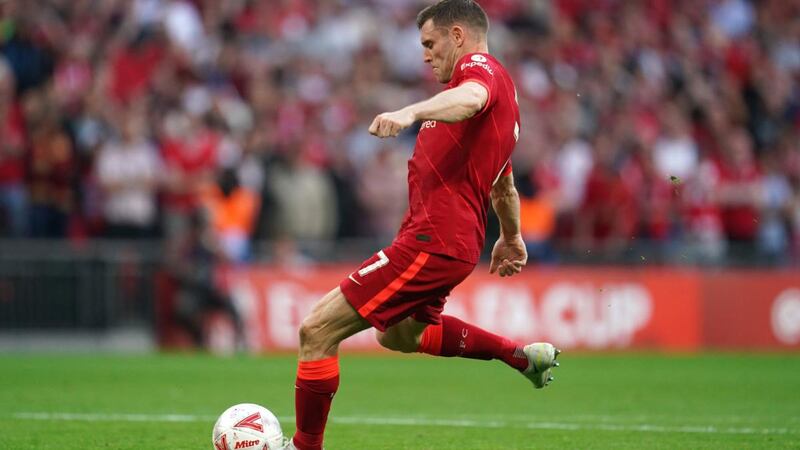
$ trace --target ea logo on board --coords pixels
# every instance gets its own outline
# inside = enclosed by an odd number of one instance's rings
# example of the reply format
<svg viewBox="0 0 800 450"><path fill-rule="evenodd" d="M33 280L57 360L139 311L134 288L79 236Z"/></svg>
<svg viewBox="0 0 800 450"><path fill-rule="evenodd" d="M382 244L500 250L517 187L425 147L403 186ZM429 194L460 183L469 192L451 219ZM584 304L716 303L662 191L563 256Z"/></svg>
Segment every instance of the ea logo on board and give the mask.
<svg viewBox="0 0 800 450"><path fill-rule="evenodd" d="M487 60L487 58L482 55L476 54L474 55L472 55L471 60L476 62L485 63Z"/></svg>
<svg viewBox="0 0 800 450"><path fill-rule="evenodd" d="M771 314L771 320L773 332L776 338L781 342L785 344L792 345L800 343L800 289L795 288L791 288L784 291L777 297L773 303Z"/></svg>

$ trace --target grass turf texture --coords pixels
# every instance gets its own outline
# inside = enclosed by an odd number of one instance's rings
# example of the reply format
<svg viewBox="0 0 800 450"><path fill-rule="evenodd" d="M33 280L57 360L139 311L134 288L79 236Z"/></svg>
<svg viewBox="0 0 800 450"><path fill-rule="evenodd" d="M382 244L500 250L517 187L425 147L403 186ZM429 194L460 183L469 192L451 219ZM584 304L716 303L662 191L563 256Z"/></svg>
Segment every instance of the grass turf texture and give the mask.
<svg viewBox="0 0 800 450"><path fill-rule="evenodd" d="M800 355L720 355L670 356L647 354L564 354L553 385L543 390L533 390L528 381L500 363L415 356L342 356L342 383L334 404L326 439L326 450L389 449L486 449L573 448L577 449L706 448L800 448ZM86 356L0 355L0 449L159 449L211 449L210 434L215 417L233 403L260 402L281 417L285 434L293 433L293 388L295 361L293 356L215 358L206 355ZM158 415L182 414L173 421L159 420Z"/></svg>

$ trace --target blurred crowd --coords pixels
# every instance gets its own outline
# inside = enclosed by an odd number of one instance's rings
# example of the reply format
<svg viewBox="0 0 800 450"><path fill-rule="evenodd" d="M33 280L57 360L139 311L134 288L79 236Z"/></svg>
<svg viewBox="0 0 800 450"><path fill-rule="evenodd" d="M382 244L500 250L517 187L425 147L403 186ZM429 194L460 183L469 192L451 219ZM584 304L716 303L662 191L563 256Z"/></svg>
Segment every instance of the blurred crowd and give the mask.
<svg viewBox="0 0 800 450"><path fill-rule="evenodd" d="M176 243L204 222L220 253L234 262L253 258L253 242L271 240L283 243L365 237L387 240L395 233L406 207L406 162L414 145L415 129L391 141L371 137L366 130L374 115L428 97L441 89L423 62L414 16L429 2L414 0L0 0L0 237L94 238L163 238ZM481 0L491 19L490 48L516 79L523 128L514 158L515 178L522 197L523 231L532 257L538 261L656 259L668 262L714 264L738 260L783 265L800 261L800 4L793 0Z"/></svg>

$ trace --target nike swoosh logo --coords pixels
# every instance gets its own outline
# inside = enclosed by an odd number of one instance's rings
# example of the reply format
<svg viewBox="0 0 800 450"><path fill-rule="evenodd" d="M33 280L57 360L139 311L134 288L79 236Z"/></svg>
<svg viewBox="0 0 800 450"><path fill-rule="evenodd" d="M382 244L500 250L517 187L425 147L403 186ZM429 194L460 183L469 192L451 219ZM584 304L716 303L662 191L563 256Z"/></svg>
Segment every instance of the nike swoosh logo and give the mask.
<svg viewBox="0 0 800 450"><path fill-rule="evenodd" d="M352 281L360 286L364 286L363 285L353 278L352 274L347 277L351 280L352 280Z"/></svg>

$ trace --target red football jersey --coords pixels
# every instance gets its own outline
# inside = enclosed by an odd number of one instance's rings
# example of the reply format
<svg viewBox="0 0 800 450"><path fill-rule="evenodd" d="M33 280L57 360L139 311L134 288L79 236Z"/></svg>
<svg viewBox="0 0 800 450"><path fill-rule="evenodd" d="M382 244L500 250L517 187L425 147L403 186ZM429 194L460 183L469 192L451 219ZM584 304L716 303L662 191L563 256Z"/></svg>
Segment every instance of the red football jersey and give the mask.
<svg viewBox="0 0 800 450"><path fill-rule="evenodd" d="M409 207L395 242L426 252L445 255L476 264L483 248L491 188L499 176L510 172L510 157L519 135L519 111L514 84L504 67L490 54L474 53L463 56L455 66L452 78L446 89L450 89L469 81L477 82L488 90L488 100L480 112L469 119L451 124L435 121L426 121L421 124L413 155L408 163Z"/></svg>

